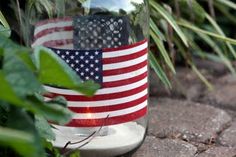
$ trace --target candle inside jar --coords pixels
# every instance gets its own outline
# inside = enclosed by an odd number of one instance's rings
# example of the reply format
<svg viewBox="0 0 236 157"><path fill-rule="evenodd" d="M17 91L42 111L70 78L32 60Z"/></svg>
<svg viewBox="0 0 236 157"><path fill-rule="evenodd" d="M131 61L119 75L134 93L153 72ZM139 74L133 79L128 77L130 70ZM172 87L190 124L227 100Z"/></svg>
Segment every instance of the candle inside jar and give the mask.
<svg viewBox="0 0 236 157"><path fill-rule="evenodd" d="M68 145L67 149L75 149L88 142L89 143L80 148L81 154L82 157L97 157L102 155L102 157L111 157L119 155L124 154L132 150L142 143L145 133L146 129L141 125L136 122L127 123L116 125L107 126L103 128L98 132L101 132L97 134L92 138L90 142L90 138L80 143L72 145ZM55 147L63 148L69 141L73 143L81 141L87 137L80 135L88 135L100 129L98 128L71 128L69 133L68 129L59 125L54 131L56 135L56 139L53 143ZM63 131L63 127L67 130L67 132ZM78 130L80 132L78 135Z"/></svg>

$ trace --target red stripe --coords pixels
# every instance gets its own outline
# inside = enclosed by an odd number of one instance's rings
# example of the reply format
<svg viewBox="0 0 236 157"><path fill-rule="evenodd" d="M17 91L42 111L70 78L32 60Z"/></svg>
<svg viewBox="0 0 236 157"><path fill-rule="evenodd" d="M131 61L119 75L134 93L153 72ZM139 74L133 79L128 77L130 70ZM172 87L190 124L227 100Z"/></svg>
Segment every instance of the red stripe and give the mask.
<svg viewBox="0 0 236 157"><path fill-rule="evenodd" d="M64 32L73 31L73 26L67 26L65 27L56 27L48 29L46 29L38 33L34 36L35 40L37 40L39 38L47 35L50 34L57 32Z"/></svg>
<svg viewBox="0 0 236 157"><path fill-rule="evenodd" d="M111 76L116 75L123 74L135 71L136 70L140 69L148 65L148 61L145 61L140 63L129 67L116 69L112 70L107 70L103 71L103 76Z"/></svg>
<svg viewBox="0 0 236 157"><path fill-rule="evenodd" d="M118 81L109 82L103 83L102 87L105 88L117 87L127 85L141 80L145 78L145 76L146 78L148 74L149 73L145 72L143 74L136 76L132 78L122 80Z"/></svg>
<svg viewBox="0 0 236 157"><path fill-rule="evenodd" d="M146 115L147 113L147 107L144 107L144 108L136 112L120 116L108 118L98 119L74 119L69 123L65 126L74 127L94 127L105 126L118 124L133 121L142 117Z"/></svg>
<svg viewBox="0 0 236 157"><path fill-rule="evenodd" d="M146 95L136 100L125 103L120 104L116 105L104 105L100 107L69 107L70 110L76 113L98 113L111 111L115 111L124 109L136 106L142 103L148 99L148 95ZM78 103L79 105L79 102Z"/></svg>
<svg viewBox="0 0 236 157"><path fill-rule="evenodd" d="M109 64L116 63L120 62L127 61L131 60L136 59L146 54L147 54L147 49L145 49L143 50L133 54L123 56L111 58L104 58L102 62L104 63L102 64Z"/></svg>
<svg viewBox="0 0 236 157"><path fill-rule="evenodd" d="M141 74L134 77L118 81L109 82L105 82L102 84L102 88L104 89L108 88L117 87L128 85L132 83L135 83L144 79L148 76L148 72L145 72ZM66 88L61 88L54 86L50 86L52 87L60 89L64 89ZM135 66L140 66L138 65L137 65Z"/></svg>
<svg viewBox="0 0 236 157"><path fill-rule="evenodd" d="M73 43L73 39L66 39L62 40L53 40L46 42L45 41L42 45L46 47L54 47L66 45Z"/></svg>
<svg viewBox="0 0 236 157"><path fill-rule="evenodd" d="M68 21L72 21L72 18L70 17L66 17L62 18L58 18L45 20L44 20L37 23L36 23L35 27L36 25L37 27L51 23L64 22Z"/></svg>
<svg viewBox="0 0 236 157"><path fill-rule="evenodd" d="M105 83L101 86L103 86L103 89L115 87L119 87L125 85L132 84L130 83L135 83L144 79L148 76L147 72L144 72L144 73L135 77L124 80L123 81L125 82L120 81L112 82L114 83L110 82ZM50 86L52 87L60 89L64 89L66 88L61 88L54 86Z"/></svg>
<svg viewBox="0 0 236 157"><path fill-rule="evenodd" d="M145 84L137 88L130 90L124 91L126 92L121 92L109 94L96 95L92 97L88 97L80 95L67 95L55 93L51 93L48 95L46 95L46 97L53 98L58 96L62 96L66 98L67 101L92 101L109 100L122 98L136 94L145 90L146 88L147 90L148 85L146 82Z"/></svg>
<svg viewBox="0 0 236 157"><path fill-rule="evenodd" d="M147 39L144 40L133 44L132 44L124 46L122 46L118 48L104 48L103 51L104 52L110 53L108 52L112 51L118 51L127 49L136 47L141 45L145 43L146 41L147 43Z"/></svg>

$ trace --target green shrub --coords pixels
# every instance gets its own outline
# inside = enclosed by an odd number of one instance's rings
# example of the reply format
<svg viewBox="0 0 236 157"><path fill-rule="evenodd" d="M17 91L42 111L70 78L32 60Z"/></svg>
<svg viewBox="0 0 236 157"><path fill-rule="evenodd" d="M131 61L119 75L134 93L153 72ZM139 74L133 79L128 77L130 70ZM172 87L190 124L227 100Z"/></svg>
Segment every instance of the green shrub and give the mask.
<svg viewBox="0 0 236 157"><path fill-rule="evenodd" d="M70 69L68 65L63 62L46 48L40 47L34 50L17 45L7 38L0 34L0 146L0 157L9 156L11 157L20 155L26 157L44 157L48 156L45 151L45 149L50 150L50 154L54 156L59 156L60 154L54 149L49 141L55 138L48 121L54 122L62 125L68 123L72 117L73 113L66 108L66 103L64 98L58 97L50 101L45 102L42 95L47 93L43 87L43 84L55 85L60 87L73 89L90 96L94 94L99 87L96 83L90 82L81 83L80 78ZM54 68L47 68L52 66Z"/></svg>

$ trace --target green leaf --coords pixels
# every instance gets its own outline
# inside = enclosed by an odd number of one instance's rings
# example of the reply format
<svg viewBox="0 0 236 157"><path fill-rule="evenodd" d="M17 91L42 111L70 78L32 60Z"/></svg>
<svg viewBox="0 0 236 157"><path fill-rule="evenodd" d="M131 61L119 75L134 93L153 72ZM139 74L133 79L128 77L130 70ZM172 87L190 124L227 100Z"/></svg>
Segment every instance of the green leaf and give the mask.
<svg viewBox="0 0 236 157"><path fill-rule="evenodd" d="M206 84L210 91L211 89L211 92L214 88L210 82L209 84L209 82L204 76L197 68L193 63L190 63L190 65L192 69L199 78Z"/></svg>
<svg viewBox="0 0 236 157"><path fill-rule="evenodd" d="M5 126L6 120L7 122L9 108L9 104L6 103L2 101L0 101L0 126Z"/></svg>
<svg viewBox="0 0 236 157"><path fill-rule="evenodd" d="M20 108L11 106L11 108L8 114L9 114L8 119L6 125L9 128L18 130L23 131L26 133L33 135L32 142L31 144L33 148L31 149L35 150L31 153L34 153L30 156L32 157L45 157L45 155L46 155L41 142L41 138L38 133L35 127L34 121L33 120L26 111ZM26 149L25 147L24 149Z"/></svg>
<svg viewBox="0 0 236 157"><path fill-rule="evenodd" d="M22 104L22 102L15 93L7 81L6 81L4 76L1 70L0 71L0 92L1 90L0 95L0 100L2 100L10 103L17 104L19 106L26 106Z"/></svg>
<svg viewBox="0 0 236 157"><path fill-rule="evenodd" d="M33 110L35 113L40 115L44 117L48 120L59 124L63 125L67 123L71 120L73 114L69 109L55 103L48 102L48 103L43 102L37 98L32 96L33 97L29 97L27 103L31 104L34 108Z"/></svg>
<svg viewBox="0 0 236 157"><path fill-rule="evenodd" d="M217 43L209 37L207 35L199 33L197 33L200 38L201 36L201 40L202 39L215 51L222 60L223 63L228 67L231 72L231 73L235 75L236 74L235 70L230 61L224 54L221 50Z"/></svg>
<svg viewBox="0 0 236 157"><path fill-rule="evenodd" d="M236 40L231 38L225 37L221 35L211 32L201 29L193 25L192 25L186 21L182 20L178 22L179 25L183 27L187 28L197 33L197 32L200 33L216 38L225 42L226 42L236 45Z"/></svg>
<svg viewBox="0 0 236 157"><path fill-rule="evenodd" d="M151 66L157 75L166 87L170 87L171 89L171 84L168 78L162 68L159 64L156 58L153 53L153 52L150 51L149 54L149 61Z"/></svg>
<svg viewBox="0 0 236 157"><path fill-rule="evenodd" d="M236 10L236 3L233 2L229 0L215 0L222 4L227 6Z"/></svg>
<svg viewBox="0 0 236 157"><path fill-rule="evenodd" d="M52 19L54 8L54 7L53 3L49 0L31 0L27 1L27 9L31 10L32 8L36 9L38 13L44 13L46 12L50 19L51 17Z"/></svg>
<svg viewBox="0 0 236 157"><path fill-rule="evenodd" d="M236 20L234 14L231 14L230 10L231 11L228 7L227 7L223 5L220 3L215 2L214 5L215 6L218 11L219 9L219 13L220 12L224 15L222 16L225 20L226 18L229 19L229 23L231 23L235 25L236 25Z"/></svg>
<svg viewBox="0 0 236 157"><path fill-rule="evenodd" d="M11 31L7 28L3 27L0 23L0 35L7 36L5 37L10 37Z"/></svg>
<svg viewBox="0 0 236 157"><path fill-rule="evenodd" d="M54 140L55 140L55 136L54 132L53 132L51 127L48 122L44 117L40 116L37 116L36 114L35 119L35 125L38 131L41 136L42 137L46 139L51 141Z"/></svg>
<svg viewBox="0 0 236 157"><path fill-rule="evenodd" d="M8 82L11 84L12 88L17 94L18 95L22 97L25 97L29 95L32 95L37 92L45 92L41 84L37 79L35 76L35 75L27 65L21 59L18 55L7 53L5 53L3 69L3 71Z"/></svg>
<svg viewBox="0 0 236 157"><path fill-rule="evenodd" d="M4 35L4 36L8 37L12 34L11 33L10 27L7 21L3 15L1 11L0 12L0 34Z"/></svg>
<svg viewBox="0 0 236 157"><path fill-rule="evenodd" d="M220 35L223 37L226 37L225 33L223 31L219 25L217 23L209 14L205 13L205 15L208 20L216 30L219 34ZM226 44L230 51L236 60L236 53L233 47L230 43L226 41Z"/></svg>
<svg viewBox="0 0 236 157"><path fill-rule="evenodd" d="M64 17L65 15L66 7L65 9L66 5L66 3L65 5L66 1L59 0L55 0L57 1L54 3L56 3L57 17Z"/></svg>
<svg viewBox="0 0 236 157"><path fill-rule="evenodd" d="M0 127L0 145L5 146L11 147L12 148L21 155L25 157L36 157L35 153L37 152L33 144L34 144L34 136L31 134L27 133L23 131L20 131L12 129L4 128ZM39 157L38 155L37 157Z"/></svg>
<svg viewBox="0 0 236 157"><path fill-rule="evenodd" d="M165 61L165 62L174 74L175 72L176 74L175 69L172 63L168 53L167 52L162 41L158 38L156 34L151 30L150 34L157 46L160 51L160 52L163 57Z"/></svg>
<svg viewBox="0 0 236 157"><path fill-rule="evenodd" d="M27 65L29 69L33 72L37 72L37 69L34 64L32 58L31 54L28 52L22 52L19 54L18 55L21 60L22 61L23 61L25 65Z"/></svg>
<svg viewBox="0 0 236 157"><path fill-rule="evenodd" d="M201 7L202 6L198 4L196 0L190 0L192 1L186 0L178 0L179 6L180 8L184 8L180 10L181 12L181 16L182 18L194 20L196 22L201 24L203 23L205 19L205 15L204 14L205 10ZM191 13L190 11L191 9Z"/></svg>
<svg viewBox="0 0 236 157"><path fill-rule="evenodd" d="M98 84L92 83L90 82L82 84L80 79L78 75L62 60L53 52L51 50L41 47L36 48L36 49L34 54L36 66L38 68L39 74L39 80L44 84L55 85L61 87L72 89L76 90L82 93L90 96L94 94L96 90L100 87Z"/></svg>
<svg viewBox="0 0 236 157"><path fill-rule="evenodd" d="M67 103L66 99L62 96L59 96L55 97L49 101L48 102L48 103L52 103L60 105L64 107L67 107Z"/></svg>
<svg viewBox="0 0 236 157"><path fill-rule="evenodd" d="M72 117L73 113L68 109L59 105L54 103L55 104L49 103L47 103L43 105L41 103L41 107L40 104L37 104L39 108L43 111L47 111L40 114L43 115L46 119L61 125L64 125L70 121Z"/></svg>
<svg viewBox="0 0 236 157"><path fill-rule="evenodd" d="M166 39L164 35L159 29L156 25L152 18L150 20L150 26L151 28L157 35L161 40L166 41Z"/></svg>
<svg viewBox="0 0 236 157"><path fill-rule="evenodd" d="M220 36L220 38L226 38L224 37L223 37L214 33L209 32L204 30L199 29L198 27L192 26L189 22L185 21L182 20L179 24L190 29L191 29L204 41L216 52L221 59L224 64L228 67L231 72L231 73L235 75L235 70L232 65L228 58L226 57L216 42L209 37L209 36L213 37L218 36L216 37ZM227 37L226 41L229 42L231 42L235 39L230 39L229 41ZM234 41L233 42L234 43L236 44L236 40Z"/></svg>
<svg viewBox="0 0 236 157"><path fill-rule="evenodd" d="M25 47L19 46L19 45L15 43L11 40L4 36L0 34L0 48L2 48L3 49L5 53L16 54L22 52L30 52L30 49Z"/></svg>
<svg viewBox="0 0 236 157"><path fill-rule="evenodd" d="M213 88L212 84L205 78L197 68L193 62L192 63L192 58L191 58L187 55L190 55L187 53L190 53L186 50L185 49L179 41L179 39L178 41L175 37L174 39L176 44L179 49L180 52L186 61L186 63L190 65L192 69L195 73L208 88L210 90L214 89Z"/></svg>
<svg viewBox="0 0 236 157"><path fill-rule="evenodd" d="M0 21L3 25L4 27L10 29L10 27L7 21L1 11L0 12Z"/></svg>
<svg viewBox="0 0 236 157"><path fill-rule="evenodd" d="M179 36L185 45L186 46L188 47L188 42L186 37L182 31L179 27L176 22L170 14L170 13L167 12L163 7L153 0L150 0L149 2L152 7L163 16L164 19L166 19L176 32Z"/></svg>
<svg viewBox="0 0 236 157"><path fill-rule="evenodd" d="M28 98L28 100L21 100L15 93L7 81L6 81L2 72L0 72L0 91L4 91L5 92L0 92L0 100L10 103L13 105L24 108L28 111L30 111L36 114L42 115L43 116L48 120L54 121L60 123L58 124L63 124L68 123L72 116L72 112L68 109L56 104L52 105L51 103L45 104L45 103L40 101L34 97Z"/></svg>
<svg viewBox="0 0 236 157"><path fill-rule="evenodd" d="M194 0L195 5L199 7L200 8L201 8L203 16L207 17L206 18L218 33L220 35L223 37L226 37L225 33L223 31L216 21L199 5L201 4L199 4L195 1ZM236 58L236 53L232 45L228 42L226 42L226 45L234 57Z"/></svg>

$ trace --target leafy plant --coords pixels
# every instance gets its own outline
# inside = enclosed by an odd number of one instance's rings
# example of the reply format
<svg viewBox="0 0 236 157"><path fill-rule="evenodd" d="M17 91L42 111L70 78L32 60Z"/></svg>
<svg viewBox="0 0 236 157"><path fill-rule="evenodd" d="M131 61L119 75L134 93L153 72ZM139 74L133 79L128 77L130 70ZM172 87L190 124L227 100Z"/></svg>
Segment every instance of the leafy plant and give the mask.
<svg viewBox="0 0 236 157"><path fill-rule="evenodd" d="M51 150L51 152L56 152L48 140L54 140L54 135L47 121L51 121L60 124L65 124L70 121L73 113L61 104L63 99L57 98L51 101L45 102L41 95L46 94L42 84L48 84L55 85L66 88L70 88L89 95L93 95L95 91L99 88L99 86L91 82L82 83L76 74L64 63L57 57L47 49L40 47L34 50L20 46L14 43L9 39L1 35L0 36L0 127L0 145L4 146L0 148L0 156L13 156L12 153L27 157L42 157L47 156L45 149L46 148ZM47 67L53 65L53 69ZM13 149L15 153L12 152Z"/></svg>
<svg viewBox="0 0 236 157"><path fill-rule="evenodd" d="M1 11L0 12L0 34L1 34L8 37L10 36L10 27L8 23L3 15Z"/></svg>
<svg viewBox="0 0 236 157"><path fill-rule="evenodd" d="M232 38L227 37L224 29L217 23L221 22L219 17L226 17L230 26L235 25L235 19L234 17L236 4L229 0L226 1L222 0L212 0L206 1L202 0L198 1L194 0L181 0L167 1L163 2L158 0L149 0L151 11L151 23L150 21L151 32L150 32L153 43L152 48L155 53L150 56L157 56L159 57L152 57L151 62L156 58L155 62L164 63L159 66L153 66L154 63L150 64L156 70L159 77L166 86L170 86L167 75L162 71L170 71L175 75L174 65L178 58L187 63L205 84L211 89L214 88L200 72L194 64L193 57L198 57L224 63L234 75L235 74L235 70L231 63L231 61L236 59L235 52L235 48L236 40ZM210 13L206 12L207 8L209 8ZM157 53L156 53L158 49L159 55ZM216 14L216 9L217 11L217 17ZM165 42L167 46L165 47Z"/></svg>

